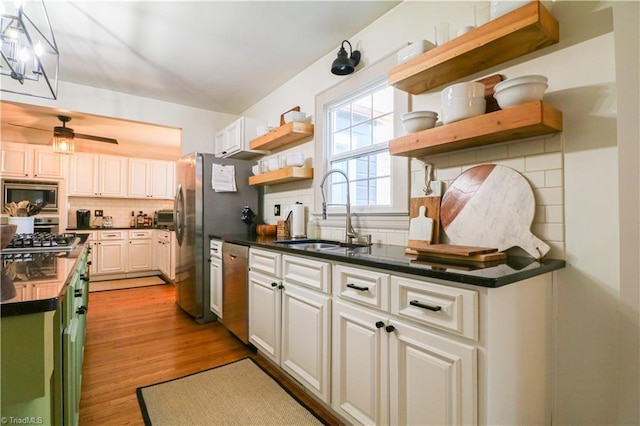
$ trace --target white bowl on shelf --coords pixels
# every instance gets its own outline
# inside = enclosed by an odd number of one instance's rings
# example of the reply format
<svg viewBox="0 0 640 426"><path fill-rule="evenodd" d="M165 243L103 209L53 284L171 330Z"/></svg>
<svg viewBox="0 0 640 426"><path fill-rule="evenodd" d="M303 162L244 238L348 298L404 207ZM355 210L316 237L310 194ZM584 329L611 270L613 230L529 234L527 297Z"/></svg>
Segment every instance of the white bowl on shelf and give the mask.
<svg viewBox="0 0 640 426"><path fill-rule="evenodd" d="M441 92L442 122L446 124L484 114L486 111L485 84L477 82L465 82L452 85L445 88Z"/></svg>
<svg viewBox="0 0 640 426"><path fill-rule="evenodd" d="M305 158L304 159L304 154L300 152L295 152L297 153L290 153L285 156L285 165L288 167L300 167L304 166Z"/></svg>
<svg viewBox="0 0 640 426"><path fill-rule="evenodd" d="M288 111L288 112L284 114L284 117L285 123L296 122L304 122L307 120L306 113L297 111Z"/></svg>
<svg viewBox="0 0 640 426"><path fill-rule="evenodd" d="M505 80L495 85L494 90L494 97L501 109L507 108L529 102L538 101L543 99L544 93L548 87L546 76L536 75L529 75L527 76L522 76Z"/></svg>
<svg viewBox="0 0 640 426"><path fill-rule="evenodd" d="M432 128L434 127L437 120L438 116L437 112L431 111L414 111L403 114L401 118L404 129L409 133L412 133Z"/></svg>

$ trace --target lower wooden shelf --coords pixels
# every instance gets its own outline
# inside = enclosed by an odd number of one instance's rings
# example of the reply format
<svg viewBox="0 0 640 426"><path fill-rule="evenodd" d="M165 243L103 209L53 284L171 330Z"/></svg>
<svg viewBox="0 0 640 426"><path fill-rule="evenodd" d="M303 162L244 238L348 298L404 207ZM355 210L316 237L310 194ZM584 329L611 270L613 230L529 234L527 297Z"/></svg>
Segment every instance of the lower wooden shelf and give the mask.
<svg viewBox="0 0 640 426"><path fill-rule="evenodd" d="M562 113L552 106L539 101L534 101L429 129L403 136L392 140L389 144L389 151L391 155L411 157L419 157L444 153L469 148L555 133L562 131Z"/></svg>
<svg viewBox="0 0 640 426"><path fill-rule="evenodd" d="M249 177L249 185L264 185L285 183L299 180L312 179L313 177L313 168L309 167L287 167L278 170L264 173Z"/></svg>

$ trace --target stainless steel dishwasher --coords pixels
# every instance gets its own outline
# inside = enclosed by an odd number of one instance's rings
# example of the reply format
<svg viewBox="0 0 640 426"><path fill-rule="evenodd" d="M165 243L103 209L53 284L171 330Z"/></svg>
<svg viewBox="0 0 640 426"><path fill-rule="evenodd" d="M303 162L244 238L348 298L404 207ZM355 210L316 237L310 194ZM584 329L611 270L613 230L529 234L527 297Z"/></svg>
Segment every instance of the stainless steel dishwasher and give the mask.
<svg viewBox="0 0 640 426"><path fill-rule="evenodd" d="M248 343L248 261L249 247L241 245L224 242L222 250L223 256L223 322L224 326L244 343Z"/></svg>

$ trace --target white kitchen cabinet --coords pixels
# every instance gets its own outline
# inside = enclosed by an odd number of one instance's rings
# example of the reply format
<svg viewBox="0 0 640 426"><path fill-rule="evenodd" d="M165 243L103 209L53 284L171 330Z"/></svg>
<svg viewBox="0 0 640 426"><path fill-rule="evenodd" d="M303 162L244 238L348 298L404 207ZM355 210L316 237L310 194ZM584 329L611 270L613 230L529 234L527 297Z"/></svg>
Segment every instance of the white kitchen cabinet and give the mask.
<svg viewBox="0 0 640 426"><path fill-rule="evenodd" d="M333 390L332 403L334 410L354 424L431 424L444 425L476 423L476 348L437 335L429 331L389 317L384 312L354 305L338 300L334 304L333 339Z"/></svg>
<svg viewBox="0 0 640 426"><path fill-rule="evenodd" d="M97 274L112 274L125 273L127 268L127 244L126 231L117 230L111 231L99 231L96 257L97 259Z"/></svg>
<svg viewBox="0 0 640 426"><path fill-rule="evenodd" d="M219 319L223 319L223 281L222 258L222 251L223 243L221 240L211 239L210 242L210 293L210 309Z"/></svg>
<svg viewBox="0 0 640 426"><path fill-rule="evenodd" d="M156 240L154 253L155 265L153 269L160 271L165 278L171 281L175 281L175 232L162 229L155 230L155 238Z"/></svg>
<svg viewBox="0 0 640 426"><path fill-rule="evenodd" d="M175 180L175 163L170 161L152 160L132 158L128 162L128 175L129 177L127 195L131 198L173 199L174 186Z"/></svg>
<svg viewBox="0 0 640 426"><path fill-rule="evenodd" d="M63 155L53 152L50 146L37 146L28 144L8 143L2 143L0 165L0 171L3 177L40 178L61 179L64 175L64 168L65 160Z"/></svg>
<svg viewBox="0 0 640 426"><path fill-rule="evenodd" d="M257 120L247 117L241 117L215 135L214 144L214 152L217 157L244 159L251 159L265 154L265 151L258 151L249 149L249 142L257 137L257 127L266 124Z"/></svg>
<svg viewBox="0 0 640 426"><path fill-rule="evenodd" d="M132 230L128 231L128 251L127 255L128 261L128 266L126 272L135 272L148 271L153 269L154 260L153 257L153 230L149 229L150 230Z"/></svg>
<svg viewBox="0 0 640 426"><path fill-rule="evenodd" d="M118 198L125 197L127 193L127 157L122 157L79 153L75 153L71 158L68 189L68 195L73 196L107 197Z"/></svg>
<svg viewBox="0 0 640 426"><path fill-rule="evenodd" d="M249 295L249 339L263 355L270 359L293 377L324 402L330 403L330 350L331 298L328 294L311 290L311 288L329 288L330 272L329 264L304 257L291 256L252 248L250 252ZM274 271L278 274L268 274L263 271ZM284 276L280 276L279 271L284 271ZM318 282L314 282L313 277L317 277Z"/></svg>

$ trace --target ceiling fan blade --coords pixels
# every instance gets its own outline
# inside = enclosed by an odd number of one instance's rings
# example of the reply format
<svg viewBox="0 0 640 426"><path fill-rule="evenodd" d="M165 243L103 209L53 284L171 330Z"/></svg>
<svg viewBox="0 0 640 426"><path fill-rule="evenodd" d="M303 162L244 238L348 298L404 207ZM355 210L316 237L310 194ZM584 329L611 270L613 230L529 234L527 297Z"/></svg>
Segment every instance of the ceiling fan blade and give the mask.
<svg viewBox="0 0 640 426"><path fill-rule="evenodd" d="M116 144L118 144L118 141L116 139L108 138L97 136L74 133L74 137L77 138L90 140L109 143Z"/></svg>
<svg viewBox="0 0 640 426"><path fill-rule="evenodd" d="M29 126L22 125L13 123L7 123L10 125L14 126L19 127L36 130L48 132L52 132L51 131L50 129L45 129L37 128Z"/></svg>

